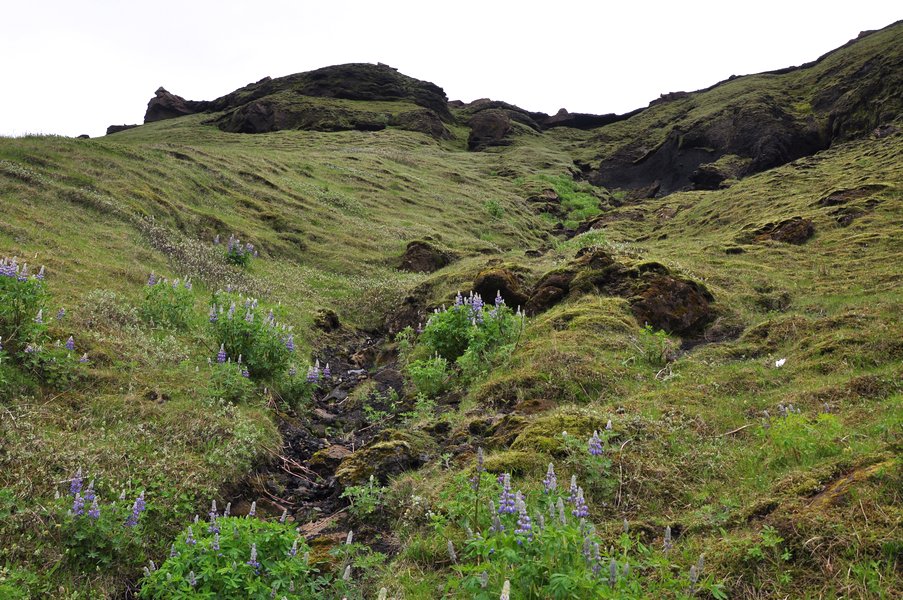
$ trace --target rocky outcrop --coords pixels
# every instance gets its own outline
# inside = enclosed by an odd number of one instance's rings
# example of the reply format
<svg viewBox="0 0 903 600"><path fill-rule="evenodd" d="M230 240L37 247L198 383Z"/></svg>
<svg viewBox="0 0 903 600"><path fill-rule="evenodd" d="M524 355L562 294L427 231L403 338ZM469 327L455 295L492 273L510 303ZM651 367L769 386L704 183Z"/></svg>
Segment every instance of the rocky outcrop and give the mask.
<svg viewBox="0 0 903 600"><path fill-rule="evenodd" d="M432 456L435 444L428 434L415 431L390 430L382 433L377 441L344 458L335 473L337 480L344 486L355 485L367 482L370 476L385 484L389 478L404 471L416 468L426 463Z"/></svg>
<svg viewBox="0 0 903 600"><path fill-rule="evenodd" d="M524 306L529 298L522 289L522 283L515 274L506 268L494 267L480 272L475 279L473 285L473 291L481 296L488 303L492 303L498 293L508 306L514 308Z"/></svg>
<svg viewBox="0 0 903 600"><path fill-rule="evenodd" d="M511 130L511 120L505 111L496 109L490 109L476 113L468 122L471 129L468 139L468 150L475 151L481 151L489 147L510 145L513 141L508 137Z"/></svg>
<svg viewBox="0 0 903 600"><path fill-rule="evenodd" d="M106 131L106 135L109 135L123 131L134 128L140 126L136 124L131 125L110 125Z"/></svg>
<svg viewBox="0 0 903 600"><path fill-rule="evenodd" d="M156 90L155 95L148 103L147 110L143 122L148 123L193 114L203 109L204 103L188 101L181 97L171 93L161 86Z"/></svg>
<svg viewBox="0 0 903 600"><path fill-rule="evenodd" d="M572 295L591 293L626 298L637 321L677 335L693 337L699 335L708 323L714 319L713 297L704 286L696 282L676 276L665 266L654 262L642 263L633 267L620 263L602 249L587 248L578 252L574 259L564 266L544 275L534 287L526 306L527 313L532 315L545 311Z"/></svg>
<svg viewBox="0 0 903 600"><path fill-rule="evenodd" d="M807 219L800 217L789 218L775 223L769 223L753 231L740 240L760 242L770 240L789 244L800 245L806 242L814 235L815 231L814 225L811 219Z"/></svg>

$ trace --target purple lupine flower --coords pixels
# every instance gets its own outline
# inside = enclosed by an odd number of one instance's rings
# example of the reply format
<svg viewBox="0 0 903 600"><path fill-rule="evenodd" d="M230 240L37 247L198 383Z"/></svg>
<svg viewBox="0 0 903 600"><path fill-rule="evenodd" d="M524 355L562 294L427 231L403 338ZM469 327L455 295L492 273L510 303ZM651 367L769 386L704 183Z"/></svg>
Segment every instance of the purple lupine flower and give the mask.
<svg viewBox="0 0 903 600"><path fill-rule="evenodd" d="M607 422L605 429L607 431L612 431L613 429L612 421L610 418Z"/></svg>
<svg viewBox="0 0 903 600"><path fill-rule="evenodd" d="M39 271L35 277L39 280L43 280L45 277L45 267L42 265L39 270Z"/></svg>
<svg viewBox="0 0 903 600"><path fill-rule="evenodd" d="M74 339L73 336L69 336L68 340L67 340L65 345L66 349L70 351L74 351L75 347Z"/></svg>
<svg viewBox="0 0 903 600"><path fill-rule="evenodd" d="M37 348L35 347L30 343L28 343L25 348L24 352L29 354L37 352Z"/></svg>
<svg viewBox="0 0 903 600"><path fill-rule="evenodd" d="M530 516L528 516L525 503L521 499L519 514L517 524L517 529L515 529L515 534L526 536L530 542L533 538L532 524Z"/></svg>
<svg viewBox="0 0 903 600"><path fill-rule="evenodd" d="M614 557L611 557L609 565L609 584L612 588L616 585L618 578L618 570L617 563Z"/></svg>
<svg viewBox="0 0 903 600"><path fill-rule="evenodd" d="M454 305L455 307L460 306L463 304L463 298L460 292L461 291L458 291L455 298Z"/></svg>
<svg viewBox="0 0 903 600"><path fill-rule="evenodd" d="M474 294L471 300L471 307L476 319L480 322L482 319L482 309L484 304L482 299L479 294Z"/></svg>
<svg viewBox="0 0 903 600"><path fill-rule="evenodd" d="M79 362L83 364L88 362L88 355L89 354L85 353L80 357Z"/></svg>
<svg viewBox="0 0 903 600"><path fill-rule="evenodd" d="M329 379L331 376L331 372L330 367L328 362L322 372L322 375L324 379Z"/></svg>
<svg viewBox="0 0 903 600"><path fill-rule="evenodd" d="M294 352L295 350L295 346L293 338L293 334L289 334L287 338L286 337L285 345L289 352Z"/></svg>
<svg viewBox="0 0 903 600"><path fill-rule="evenodd" d="M179 554L176 549L174 542L172 545L171 543L171 549L169 555L170 558L175 558L179 556Z"/></svg>
<svg viewBox="0 0 903 600"><path fill-rule="evenodd" d="M256 501L252 501L250 509L247 516L252 517L256 516Z"/></svg>
<svg viewBox="0 0 903 600"><path fill-rule="evenodd" d="M56 317L56 321L60 321L65 317L66 313L66 309L61 307L58 311Z"/></svg>
<svg viewBox="0 0 903 600"><path fill-rule="evenodd" d="M94 488L94 480L91 480L88 485L83 496L87 502L91 502L95 499L96 495Z"/></svg>
<svg viewBox="0 0 903 600"><path fill-rule="evenodd" d="M90 518L95 520L99 518L100 514L100 511L96 495L92 500L91 506L87 513Z"/></svg>
<svg viewBox="0 0 903 600"><path fill-rule="evenodd" d="M673 546L672 539L672 535L670 526L666 526L665 532L664 534L663 549L666 553L671 550Z"/></svg>
<svg viewBox="0 0 903 600"><path fill-rule="evenodd" d="M475 491L479 488L481 474L484 470L484 455L482 447L478 447L477 451L476 464L476 471L474 475L470 480L472 489Z"/></svg>
<svg viewBox="0 0 903 600"><path fill-rule="evenodd" d="M214 535L214 539L211 547L214 551L219 552L221 548L220 545L220 533L217 531Z"/></svg>
<svg viewBox="0 0 903 600"><path fill-rule="evenodd" d="M73 500L73 504L70 512L74 515L79 516L84 513L84 507L85 501L80 493L76 493Z"/></svg>
<svg viewBox="0 0 903 600"><path fill-rule="evenodd" d="M547 473L543 481L544 489L546 493L551 493L555 491L557 487L557 478L554 469L553 463L549 462Z"/></svg>
<svg viewBox="0 0 903 600"><path fill-rule="evenodd" d="M582 488L578 488L578 490L575 502L575 507L572 513L575 517L582 518L589 516L588 508L585 502L583 490Z"/></svg>
<svg viewBox="0 0 903 600"><path fill-rule="evenodd" d="M35 318L34 317L34 322L37 324L43 324L43 309L39 309L39 310Z"/></svg>
<svg viewBox="0 0 903 600"><path fill-rule="evenodd" d="M260 565L257 559L257 551L256 544L252 544L250 558L246 563L254 568L256 573L259 573Z"/></svg>
<svg viewBox="0 0 903 600"><path fill-rule="evenodd" d="M297 370L294 364L289 368L288 374L290 378L294 378L297 374Z"/></svg>
<svg viewBox="0 0 903 600"><path fill-rule="evenodd" d="M79 467L70 482L70 494L73 495L78 494L82 490L83 480L83 475L81 467Z"/></svg>
<svg viewBox="0 0 903 600"><path fill-rule="evenodd" d="M279 519L279 522L284 524L286 522L288 514L287 509L283 509L283 511Z"/></svg>
<svg viewBox="0 0 903 600"><path fill-rule="evenodd" d="M197 581L196 576L193 570L189 571L188 580L189 585L193 588L197 586Z"/></svg>
<svg viewBox="0 0 903 600"><path fill-rule="evenodd" d="M506 472L503 476L503 489L500 495L498 514L513 514L516 512L515 497L511 490L510 474Z"/></svg>
<svg viewBox="0 0 903 600"><path fill-rule="evenodd" d="M218 312L217 314L216 304L213 304L210 309L208 313L208 318L210 323L214 323L217 322L218 318Z"/></svg>
<svg viewBox="0 0 903 600"><path fill-rule="evenodd" d="M196 545L197 542L194 536L193 532L193 528L189 525L187 534L185 540L185 544L190 546ZM174 546L173 549L174 551Z"/></svg>
<svg viewBox="0 0 903 600"><path fill-rule="evenodd" d="M225 362L227 357L226 353L224 349L224 344L221 344L221 347L217 355L217 362L221 364Z"/></svg>
<svg viewBox="0 0 903 600"><path fill-rule="evenodd" d="M213 240L213 244L215 245L219 245L220 243L220 237L218 233L214 238Z"/></svg>
<svg viewBox="0 0 903 600"><path fill-rule="evenodd" d="M156 277L154 273L155 272L151 272L148 278L147 282L147 286L152 286L156 285L157 281Z"/></svg>
<svg viewBox="0 0 903 600"><path fill-rule="evenodd" d="M570 483L569 492L569 502L574 503L576 502L577 494L579 489L577 485L576 479L576 475L572 475Z"/></svg>
<svg viewBox="0 0 903 600"><path fill-rule="evenodd" d="M424 323L420 322L417 327L416 332L419 335L423 333L423 324Z"/></svg>
<svg viewBox="0 0 903 600"><path fill-rule="evenodd" d="M599 456L603 454L603 450L601 440L598 435L598 431L594 431L593 435L590 439L588 445L588 449L590 454L594 456Z"/></svg>
<svg viewBox="0 0 903 600"><path fill-rule="evenodd" d="M295 539L291 548L286 554L290 557L294 557L297 555L298 549L298 541L299 540Z"/></svg>
<svg viewBox="0 0 903 600"><path fill-rule="evenodd" d="M500 293L500 291L497 291L497 294L494 301L495 306L498 307L502 306L505 302Z"/></svg>
<svg viewBox="0 0 903 600"><path fill-rule="evenodd" d="M318 383L320 376L320 372L319 367L317 362L317 366L309 367L307 375L307 383Z"/></svg>
<svg viewBox="0 0 903 600"><path fill-rule="evenodd" d="M246 322L251 323L254 321L254 315L252 311L251 310L247 310L244 319Z"/></svg>
<svg viewBox="0 0 903 600"><path fill-rule="evenodd" d="M3 349L2 340L2 336L0 336L0 351L1 353Z"/></svg>
<svg viewBox="0 0 903 600"><path fill-rule="evenodd" d="M137 525L141 513L145 510L146 506L144 498L144 492L142 491L133 504L131 513L125 523L125 527L133 527Z"/></svg>
<svg viewBox="0 0 903 600"><path fill-rule="evenodd" d="M250 376L249 369L248 371L247 367L243 367L241 371L241 376L245 378L249 378Z"/></svg>
<svg viewBox="0 0 903 600"><path fill-rule="evenodd" d="M234 316L236 308L236 306L234 300L230 305L227 315L228 319L232 320Z"/></svg>

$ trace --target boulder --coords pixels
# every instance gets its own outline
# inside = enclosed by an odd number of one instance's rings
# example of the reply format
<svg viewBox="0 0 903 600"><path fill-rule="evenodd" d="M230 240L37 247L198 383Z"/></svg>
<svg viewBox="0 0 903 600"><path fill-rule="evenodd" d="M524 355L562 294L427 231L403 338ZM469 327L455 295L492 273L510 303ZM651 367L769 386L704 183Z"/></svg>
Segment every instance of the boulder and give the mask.
<svg viewBox="0 0 903 600"><path fill-rule="evenodd" d="M715 315L711 303L714 299L704 286L695 282L653 272L638 285L638 295L631 299L631 308L639 323L646 323L669 333L683 336L699 334L709 322L713 320Z"/></svg>
<svg viewBox="0 0 903 600"><path fill-rule="evenodd" d="M332 475L344 459L351 455L352 451L342 445L333 444L314 453L308 462L309 467L318 474L324 477L328 477Z"/></svg>
<svg viewBox="0 0 903 600"><path fill-rule="evenodd" d="M429 460L434 450L434 444L428 435L421 432L412 431L391 430L381 432L379 440L357 451L343 459L336 472L337 480L344 486L366 483L371 475L384 484L393 476L407 470L418 468Z"/></svg>
<svg viewBox="0 0 903 600"><path fill-rule="evenodd" d="M511 131L511 120L504 110L496 109L489 109L477 113L467 122L471 129L468 139L468 150L475 151L481 151L489 147L511 145L511 140L507 137Z"/></svg>
<svg viewBox="0 0 903 600"><path fill-rule="evenodd" d="M408 243L406 250L401 259L400 269L408 272L432 273L446 266L452 262L452 255L438 248L426 241L420 240L416 240Z"/></svg>
<svg viewBox="0 0 903 600"><path fill-rule="evenodd" d="M776 223L769 223L759 228L752 233L752 241L759 242L771 240L789 244L800 245L806 242L814 235L815 231L813 222L809 219L805 219L801 217L795 217L780 221Z"/></svg>

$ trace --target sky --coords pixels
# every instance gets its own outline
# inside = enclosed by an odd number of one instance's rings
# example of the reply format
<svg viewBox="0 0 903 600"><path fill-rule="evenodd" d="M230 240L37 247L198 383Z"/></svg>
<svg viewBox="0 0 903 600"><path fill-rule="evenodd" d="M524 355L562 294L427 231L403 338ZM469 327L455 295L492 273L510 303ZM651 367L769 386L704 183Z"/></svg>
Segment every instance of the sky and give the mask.
<svg viewBox="0 0 903 600"><path fill-rule="evenodd" d="M450 99L469 101L485 97L514 103L528 110L552 113L563 107L572 112L622 113L644 106L664 92L703 88L731 76L771 70L810 61L856 37L861 30L882 28L903 17L903 4L889 0L823 1L676 1L559 0L552 2L482 0L418 1L161 0L138 2L126 0L10 0L0 12L0 135L12 136L28 134L103 135L108 125L142 123L147 103L159 86L191 100L211 100L268 75L275 77L348 62L385 62L405 74L441 85Z"/></svg>

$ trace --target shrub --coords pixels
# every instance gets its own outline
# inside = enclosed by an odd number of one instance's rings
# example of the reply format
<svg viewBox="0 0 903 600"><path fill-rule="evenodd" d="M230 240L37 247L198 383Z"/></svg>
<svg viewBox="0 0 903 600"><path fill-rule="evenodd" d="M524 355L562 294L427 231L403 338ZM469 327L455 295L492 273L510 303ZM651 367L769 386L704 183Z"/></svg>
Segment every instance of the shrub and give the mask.
<svg viewBox="0 0 903 600"><path fill-rule="evenodd" d="M198 598L235 598L269 600L274 597L292 600L317 597L326 589L327 579L318 575L317 570L308 563L308 546L289 524L261 520L253 517L241 518L218 514L214 503L208 522L196 522L185 529L172 545L170 555L157 570L147 568L139 597L147 599Z"/></svg>
<svg viewBox="0 0 903 600"><path fill-rule="evenodd" d="M250 264L252 256L257 257L258 253L253 244L248 243L242 244L240 240L231 234L224 247L224 255L227 262L240 267L246 267ZM218 234L214 239L214 244L220 244Z"/></svg>
<svg viewBox="0 0 903 600"><path fill-rule="evenodd" d="M437 354L433 358L413 361L407 366L407 371L419 394L427 396L435 396L442 392L446 387L449 381L448 362L445 358Z"/></svg>
<svg viewBox="0 0 903 600"><path fill-rule="evenodd" d="M75 355L73 351L57 342L57 344L44 346L36 345L29 345L23 353L22 365L39 380L53 388L60 389L66 388L82 377L84 369L83 365L87 360L86 355L80 358Z"/></svg>
<svg viewBox="0 0 903 600"><path fill-rule="evenodd" d="M212 333L220 348L217 361L222 363L228 360L239 363L239 357L251 377L261 379L271 379L286 371L294 352L294 341L291 328L277 322L276 318L272 309L266 311L257 300L219 291L214 297L214 302L209 313L209 322Z"/></svg>
<svg viewBox="0 0 903 600"><path fill-rule="evenodd" d="M348 498L350 503L348 511L358 519L366 519L380 508L386 488L379 485L374 476L375 475L371 475L367 484L363 485L346 487L342 493L340 498Z"/></svg>
<svg viewBox="0 0 903 600"><path fill-rule="evenodd" d="M155 275L151 273L144 291L144 297L139 311L142 318L153 326L166 327L178 330L186 330L193 324L194 318L193 310L194 304L194 297L190 280L180 282L179 278L169 282L165 279L157 279Z"/></svg>
<svg viewBox="0 0 903 600"><path fill-rule="evenodd" d="M23 352L28 345L39 343L47 330L43 315L47 298L47 294L44 283L44 267L36 275L30 275L27 264L19 266L15 258L2 258L0 262L0 343L10 355L15 356Z"/></svg>
<svg viewBox="0 0 903 600"><path fill-rule="evenodd" d="M521 312L514 313L498 295L493 306L486 306L478 293L465 298L459 293L453 306L446 310L435 312L430 318L420 337L419 343L431 353L447 360L456 362L465 377L472 378L486 371L499 356L511 351L523 330L524 318Z"/></svg>
<svg viewBox="0 0 903 600"><path fill-rule="evenodd" d="M56 507L65 554L68 562L82 572L100 569L107 571L118 568L135 568L144 561L142 513L147 509L143 492L131 503L126 500L125 491L120 495L118 501L106 502L101 499L94 487L94 480L85 487L81 469L70 481L69 492L58 499Z"/></svg>
<svg viewBox="0 0 903 600"><path fill-rule="evenodd" d="M659 330L655 330L651 325L646 324L634 342L639 359L654 367L662 367L675 360L677 356L678 346L676 342L669 337L665 331Z"/></svg>
<svg viewBox="0 0 903 600"><path fill-rule="evenodd" d="M492 218L497 219L501 218L504 214L504 209L498 200L493 199L489 199L484 203L484 207L486 211Z"/></svg>
<svg viewBox="0 0 903 600"><path fill-rule="evenodd" d="M216 363L210 365L211 372L208 391L210 400L222 400L236 404L246 403L250 400L255 392L256 386L244 373L243 366L229 362L223 363Z"/></svg>

